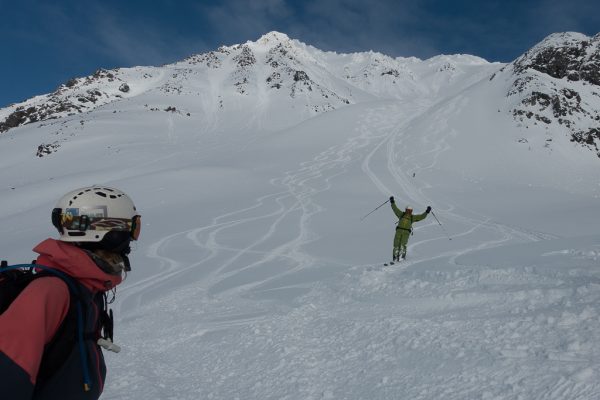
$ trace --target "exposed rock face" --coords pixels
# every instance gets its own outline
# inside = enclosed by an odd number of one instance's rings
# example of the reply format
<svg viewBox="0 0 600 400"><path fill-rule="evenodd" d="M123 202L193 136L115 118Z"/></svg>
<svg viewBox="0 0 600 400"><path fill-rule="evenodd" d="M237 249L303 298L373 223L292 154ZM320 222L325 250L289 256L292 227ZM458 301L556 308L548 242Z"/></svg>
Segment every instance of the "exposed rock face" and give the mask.
<svg viewBox="0 0 600 400"><path fill-rule="evenodd" d="M190 65L204 65L209 68L216 69L222 66L222 58L230 54L231 52L228 48L224 47L220 47L217 51L212 51L207 53L195 55L191 56L184 60L186 62Z"/></svg>
<svg viewBox="0 0 600 400"><path fill-rule="evenodd" d="M256 57L250 48L246 45L242 45L233 49L241 51L232 59L238 67L233 71L232 76L235 81L234 85L239 94L247 94L247 88L252 67L257 63Z"/></svg>
<svg viewBox="0 0 600 400"><path fill-rule="evenodd" d="M566 129L570 140L589 148L600 155L600 34L590 38L584 35L573 33L552 34L511 64L515 79L507 97L515 97L520 99L518 106L511 110L515 119L523 123L530 121L534 123L540 122L554 129Z"/></svg>
<svg viewBox="0 0 600 400"><path fill-rule="evenodd" d="M597 153L600 158L600 129L596 128L591 128L586 131L581 131L577 132L572 135L571 141L576 142L594 149Z"/></svg>
<svg viewBox="0 0 600 400"><path fill-rule="evenodd" d="M5 132L13 128L30 123L59 118L65 116L81 113L93 108L98 105L103 104L116 100L122 96L114 90L112 94L103 89L115 85L121 94L130 92L129 85L117 77L118 70L109 71L99 68L93 75L83 78L71 78L52 93L46 95L44 101L36 101L29 104L17 106L2 122L0 118L0 133Z"/></svg>
<svg viewBox="0 0 600 400"><path fill-rule="evenodd" d="M38 146L36 156L40 158L53 153L57 151L60 147L60 145L57 141L53 143L47 144L41 144Z"/></svg>
<svg viewBox="0 0 600 400"><path fill-rule="evenodd" d="M315 113L322 112L334 109L341 105L350 104L348 99L339 95L329 88L312 79L304 69L307 66L298 59L297 51L291 43L289 38L285 35L267 35L260 40L266 43L269 41L277 43L268 52L265 61L266 66L272 70L272 73L266 78L266 82L271 89L281 89L285 88L289 89L289 97L296 98L299 93L312 93L318 98L325 100L325 103L318 105L306 105Z"/></svg>
<svg viewBox="0 0 600 400"><path fill-rule="evenodd" d="M594 85L600 85L600 33L591 39L581 35L567 33L552 35L521 57L515 61L515 72L520 73L528 69L533 69L557 79L565 78L570 81L584 81Z"/></svg>
<svg viewBox="0 0 600 400"><path fill-rule="evenodd" d="M22 125L28 122L34 122L37 117L33 114L36 110L35 108L31 107L25 110L21 107L9 115L4 122L0 122L0 132L3 132L15 127Z"/></svg>
<svg viewBox="0 0 600 400"><path fill-rule="evenodd" d="M253 52L247 45L241 45L241 53L235 56L233 59L237 64L238 66L243 68L248 67L253 65L257 62Z"/></svg>

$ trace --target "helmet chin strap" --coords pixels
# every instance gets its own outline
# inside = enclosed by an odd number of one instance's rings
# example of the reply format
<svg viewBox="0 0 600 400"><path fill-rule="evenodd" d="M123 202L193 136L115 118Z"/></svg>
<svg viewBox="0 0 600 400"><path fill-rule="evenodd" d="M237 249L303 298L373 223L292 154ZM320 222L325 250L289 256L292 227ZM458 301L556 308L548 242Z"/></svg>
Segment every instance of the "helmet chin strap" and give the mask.
<svg viewBox="0 0 600 400"><path fill-rule="evenodd" d="M119 274L123 271L131 271L131 264L128 256L131 251L130 244L131 240L128 232L110 232L99 242L80 242L79 246L89 252L100 269L109 274Z"/></svg>
<svg viewBox="0 0 600 400"><path fill-rule="evenodd" d="M124 265L124 270L128 272L131 271L131 266L130 261L128 256L131 251L130 242L129 240L125 243L127 244L122 245L115 249L114 248L114 252L119 254L121 257L123 261Z"/></svg>
<svg viewBox="0 0 600 400"><path fill-rule="evenodd" d="M131 250L129 246L128 246L126 250L125 250L120 254L123 260L124 264L124 270L127 272L131 271L131 266L130 261L128 256Z"/></svg>
<svg viewBox="0 0 600 400"><path fill-rule="evenodd" d="M120 275L123 271L127 272L131 270L130 262L128 256L124 253L117 253L102 249L85 249L96 265L99 268L106 273L112 275Z"/></svg>

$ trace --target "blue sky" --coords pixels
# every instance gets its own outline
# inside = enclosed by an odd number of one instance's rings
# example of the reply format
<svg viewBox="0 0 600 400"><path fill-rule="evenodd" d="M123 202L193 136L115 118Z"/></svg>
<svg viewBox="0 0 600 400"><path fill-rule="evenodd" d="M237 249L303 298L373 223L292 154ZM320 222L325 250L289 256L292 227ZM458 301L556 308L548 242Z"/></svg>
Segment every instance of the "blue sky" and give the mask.
<svg viewBox="0 0 600 400"><path fill-rule="evenodd" d="M439 54L467 53L483 57L490 61L510 62L550 33L562 31L575 31L590 35L600 32L600 3L596 0L502 0L484 1L398 0L231 0L216 1L158 0L151 1L125 0L116 1L55 0L0 0L0 107L51 91L70 78L89 75L97 69L171 63L189 55L215 49L220 46L255 40L265 33L274 30L286 33L291 37L324 50L347 52L375 50L393 56L412 56L426 58Z"/></svg>

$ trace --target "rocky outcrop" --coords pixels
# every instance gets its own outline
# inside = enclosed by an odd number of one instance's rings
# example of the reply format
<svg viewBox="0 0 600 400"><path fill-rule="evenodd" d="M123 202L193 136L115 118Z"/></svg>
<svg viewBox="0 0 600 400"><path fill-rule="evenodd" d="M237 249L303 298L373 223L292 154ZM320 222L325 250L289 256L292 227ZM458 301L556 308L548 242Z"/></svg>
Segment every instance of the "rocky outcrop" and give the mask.
<svg viewBox="0 0 600 400"><path fill-rule="evenodd" d="M578 143L581 145L586 146L596 151L596 152L600 158L600 128L591 128L586 131L582 131L576 132L572 135L571 141Z"/></svg>
<svg viewBox="0 0 600 400"><path fill-rule="evenodd" d="M566 79L573 82L582 81L595 85L600 85L600 33L591 39L582 35L569 33L551 35L514 62L515 73L522 73L528 69L532 69L558 79Z"/></svg>
<svg viewBox="0 0 600 400"><path fill-rule="evenodd" d="M233 59L239 67L243 68L247 68L253 65L257 62L254 54L250 48L246 45L240 46L241 50L240 54L236 55Z"/></svg>
<svg viewBox="0 0 600 400"><path fill-rule="evenodd" d="M53 153L57 151L60 147L60 143L58 142L52 142L54 143L45 144L41 144L38 146L36 156L40 158Z"/></svg>
<svg viewBox="0 0 600 400"><path fill-rule="evenodd" d="M564 33L551 35L512 63L511 67L514 75L513 83L507 97L519 99L516 106L510 110L514 118L527 126L527 120L535 124L540 123L547 125L550 131L566 131L571 142L577 143L594 151L600 156L600 80L600 34L590 38L584 35L573 33Z"/></svg>
<svg viewBox="0 0 600 400"><path fill-rule="evenodd" d="M237 92L241 94L247 94L250 71L257 62L255 55L247 45L241 45L234 48L235 51L239 51L239 53L233 57L233 60L238 67L233 71L232 75Z"/></svg>
<svg viewBox="0 0 600 400"><path fill-rule="evenodd" d="M102 104L117 100L124 94L130 91L129 85L118 77L118 70L111 70L99 69L90 76L82 78L73 78L62 84L52 93L44 96L42 100L36 99L30 102L25 102L20 105L13 106L13 110L2 121L0 118L0 133L19 126L35 122L43 121L82 113ZM114 86L113 92L107 92L106 88Z"/></svg>
<svg viewBox="0 0 600 400"><path fill-rule="evenodd" d="M221 46L217 51L213 51L203 54L193 55L183 60L190 65L204 65L209 68L216 69L222 66L222 58L230 54L231 52L228 48Z"/></svg>

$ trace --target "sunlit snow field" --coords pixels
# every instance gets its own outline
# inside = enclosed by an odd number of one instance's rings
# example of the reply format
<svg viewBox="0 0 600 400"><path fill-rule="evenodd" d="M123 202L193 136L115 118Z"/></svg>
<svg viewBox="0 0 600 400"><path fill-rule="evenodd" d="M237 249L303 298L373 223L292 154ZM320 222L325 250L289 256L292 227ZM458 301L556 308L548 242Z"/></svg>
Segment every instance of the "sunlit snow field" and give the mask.
<svg viewBox="0 0 600 400"><path fill-rule="evenodd" d="M436 94L446 88L430 82L431 96L400 100L371 98L285 125L287 107L268 97L237 105L235 94L223 95L226 110L214 119L200 111L197 95L171 96L152 89L85 114L18 128L0 136L0 226L2 257L15 264L35 257L30 248L48 236L56 237L49 219L55 201L68 190L93 184L116 186L132 196L143 218L142 235L132 254L133 269L117 292L115 340L124 350L119 354L107 354L108 376L103 399L551 399L600 399L600 225L598 221L600 186L599 158L563 140L550 149L522 146L514 120L497 110L506 82L486 78L501 66L481 65L479 81L467 73L443 96ZM366 218L360 219L394 194L399 206L412 205L418 214L431 205L442 226L431 216L416 225L405 262L384 268L391 257L395 217L387 204ZM36 146L52 137L66 138L58 152L42 158L34 157ZM180 113L151 112L147 104L176 105ZM535 138L536 127L526 133Z"/></svg>

